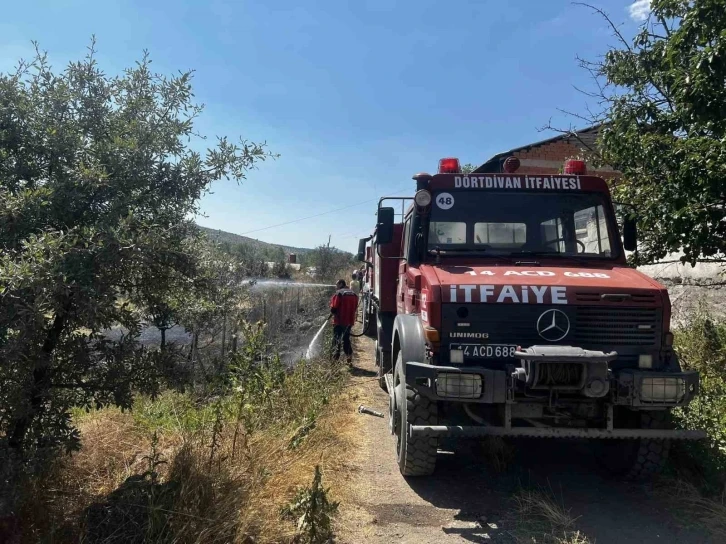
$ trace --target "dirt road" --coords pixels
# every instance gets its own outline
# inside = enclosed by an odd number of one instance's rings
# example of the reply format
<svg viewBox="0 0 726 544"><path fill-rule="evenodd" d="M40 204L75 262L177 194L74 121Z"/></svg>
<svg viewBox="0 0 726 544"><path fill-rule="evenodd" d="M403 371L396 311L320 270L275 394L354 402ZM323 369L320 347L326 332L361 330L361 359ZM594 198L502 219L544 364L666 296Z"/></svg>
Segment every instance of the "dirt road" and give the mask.
<svg viewBox="0 0 726 544"><path fill-rule="evenodd" d="M661 485L636 485L611 481L600 473L586 445L571 441L521 440L513 442L515 457L504 471L497 472L483 462L479 443L470 441L440 445L436 475L431 477L403 479L395 462L395 439L388 432L387 397L374 380L373 343L364 337L356 343L356 400L386 414L385 419L362 415L357 419L360 442L351 461L348 496L343 498L338 525L339 542L347 544L396 542L421 544L448 543L555 542L550 532L538 535L522 528L526 523L512 498L523 489L539 489L552 496L554 501L566 510L575 521L570 531L577 530L592 543L604 544L669 543L691 544L713 542L706 530L680 511L677 503Z"/></svg>

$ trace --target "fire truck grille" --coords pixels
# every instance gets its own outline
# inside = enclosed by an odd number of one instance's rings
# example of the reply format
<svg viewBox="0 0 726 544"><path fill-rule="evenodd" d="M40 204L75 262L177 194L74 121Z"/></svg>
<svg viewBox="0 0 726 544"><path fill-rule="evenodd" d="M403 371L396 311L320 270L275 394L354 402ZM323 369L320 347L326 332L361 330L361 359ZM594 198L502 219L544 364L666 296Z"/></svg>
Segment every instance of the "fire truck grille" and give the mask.
<svg viewBox="0 0 726 544"><path fill-rule="evenodd" d="M647 309L635 308L629 309L589 307L577 307L576 317L575 340L582 344L605 344L625 346L654 346L660 331L658 309Z"/></svg>
<svg viewBox="0 0 726 544"><path fill-rule="evenodd" d="M470 344L501 346L570 345L590 349L618 352L618 359L611 364L612 368L637 366L638 355L658 350L661 344L662 324L662 310L658 308L578 305L490 304L444 304L442 310L442 343L463 345ZM569 328L559 319L555 325L564 329L539 332L552 323L552 310L566 315ZM493 357L492 362L506 363L507 357L497 358ZM468 353L474 356L479 350L468 349Z"/></svg>

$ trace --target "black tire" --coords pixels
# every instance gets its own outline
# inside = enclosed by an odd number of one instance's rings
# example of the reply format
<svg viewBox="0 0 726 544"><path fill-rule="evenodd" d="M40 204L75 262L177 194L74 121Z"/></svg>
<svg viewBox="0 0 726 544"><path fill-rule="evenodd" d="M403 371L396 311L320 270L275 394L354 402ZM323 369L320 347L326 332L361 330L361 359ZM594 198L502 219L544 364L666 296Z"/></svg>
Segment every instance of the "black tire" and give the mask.
<svg viewBox="0 0 726 544"><path fill-rule="evenodd" d="M598 446L596 452L599 461L611 475L630 481L643 481L648 480L661 472L667 460L671 444L670 440L664 439L643 439L630 440L603 440ZM646 429L664 429L668 427L669 415L667 411L641 411L634 414L640 418L639 428Z"/></svg>
<svg viewBox="0 0 726 544"><path fill-rule="evenodd" d="M394 414L395 420L394 432L396 436L397 458L400 471L403 476L425 476L433 474L436 464L438 441L435 437L411 437L407 431L409 424L424 425L436 425L438 419L437 404L406 385L403 370L402 357L400 351L397 358L394 387L403 389L405 400L405 406L397 406Z"/></svg>
<svg viewBox="0 0 726 544"><path fill-rule="evenodd" d="M379 386L384 390L388 390L385 379L385 374L391 372L391 353L383 351L379 346L378 342L376 342L376 367Z"/></svg>

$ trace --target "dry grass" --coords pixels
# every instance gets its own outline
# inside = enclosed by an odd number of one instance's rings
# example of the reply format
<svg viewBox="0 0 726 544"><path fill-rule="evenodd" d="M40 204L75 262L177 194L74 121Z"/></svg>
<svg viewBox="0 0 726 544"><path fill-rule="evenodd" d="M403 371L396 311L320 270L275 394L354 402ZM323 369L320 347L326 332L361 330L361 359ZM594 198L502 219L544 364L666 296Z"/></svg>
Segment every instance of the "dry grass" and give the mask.
<svg viewBox="0 0 726 544"><path fill-rule="evenodd" d="M352 427L352 421L355 417L354 407L346 395L335 400L318 421L314 429L300 448L291 452L288 446L291 437L259 437L251 446L252 455L258 458L257 466L264 466L270 477L254 486L248 509L241 518L248 533L256 533L261 535L259 542L279 542L284 539L294 537L295 531L291 524L281 524L278 513L280 508L289 502L298 487L309 484L314 472L314 467L319 464L334 497L338 496L340 478L338 474L344 472L347 453L354 445L354 437L343 431ZM257 525L257 530L251 530Z"/></svg>
<svg viewBox="0 0 726 544"><path fill-rule="evenodd" d="M691 483L682 479L669 479L661 480L657 489L658 493L662 499L673 504L673 511L681 512L682 516L690 521L696 521L710 532L716 542L726 542L726 494L716 498L705 497L697 487Z"/></svg>
<svg viewBox="0 0 726 544"><path fill-rule="evenodd" d="M582 533L574 528L578 518L571 515L570 510L557 500L551 491L536 489L522 489L513 496L515 507L517 527L514 532L515 538L520 542L525 543L544 542L558 544L590 544L590 540Z"/></svg>
<svg viewBox="0 0 726 544"><path fill-rule="evenodd" d="M482 457L484 463L496 473L503 473L508 469L515 459L515 448L501 437L495 436L490 436L478 441L479 452Z"/></svg>
<svg viewBox="0 0 726 544"><path fill-rule="evenodd" d="M212 419L208 406L199 411L200 420L192 422L182 408L189 402L166 403L163 418L150 419L143 414L158 407L150 401L136 413L123 413L114 409L104 409L78 418L84 447L79 452L57 463L46 476L28 483L20 517L24 542L90 542L103 544L134 542L222 543L235 542L293 542L298 531L292 523L281 519L280 510L287 505L299 487L310 485L316 464L322 469L324 483L335 500L344 476L347 455L356 438L345 430L355 428L355 402L345 390L343 394L333 394L316 416L313 427L294 420L280 421L270 420L248 432L233 419ZM316 393L311 389L300 395L292 391L276 400L281 406L270 406L270 413L293 411L305 412L307 399Z"/></svg>
<svg viewBox="0 0 726 544"><path fill-rule="evenodd" d="M583 534L579 531L575 531L568 534L564 534L563 537L554 536L556 544L590 544L591 541Z"/></svg>
<svg viewBox="0 0 726 544"><path fill-rule="evenodd" d="M540 490L529 490L523 489L514 496L514 500L517 506L517 513L522 517L545 522L555 527L567 530L571 528L577 519L570 516L570 509L565 509L563 505L557 503L551 495Z"/></svg>

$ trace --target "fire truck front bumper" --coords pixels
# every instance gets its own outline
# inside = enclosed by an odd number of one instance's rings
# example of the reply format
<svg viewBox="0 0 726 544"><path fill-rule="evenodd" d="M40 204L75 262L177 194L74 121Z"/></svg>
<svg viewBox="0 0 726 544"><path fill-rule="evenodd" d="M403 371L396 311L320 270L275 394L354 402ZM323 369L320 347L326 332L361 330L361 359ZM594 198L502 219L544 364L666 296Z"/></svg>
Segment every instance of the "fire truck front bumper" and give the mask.
<svg viewBox="0 0 726 544"><path fill-rule="evenodd" d="M516 399L515 379L503 370L495 370L482 367L466 367L436 366L415 362L407 362L405 370L406 384L430 399L442 401L490 404L504 403L509 399ZM607 392L601 399L609 404L643 409L676 407L685 406L697 395L699 387L699 377L697 372L662 372L631 370L621 371L610 377Z"/></svg>
<svg viewBox="0 0 726 544"><path fill-rule="evenodd" d="M655 439L698 440L706 438L705 432L700 430L613 428L613 406L628 406L636 410L657 410L686 405L698 392L698 374L693 372L664 373L658 372L624 371L611 379L611 389L606 397L598 399L607 405L607 426L599 428L585 428L538 426L516 426L512 424L512 407L517 404L513 392L514 388L505 371L476 367L452 367L434 366L423 363L408 362L405 370L406 384L428 398L436 401L493 404L504 404L504 425L409 425L410 436L451 437L470 437L499 436L545 438L632 439L646 438ZM597 399L582 399L593 401Z"/></svg>
<svg viewBox="0 0 726 544"><path fill-rule="evenodd" d="M541 427L472 426L447 425L409 425L409 434L413 437L452 437L473 438L489 436L501 436L525 438L573 438L596 439L645 439L668 440L701 440L707 438L704 430L637 429L573 428Z"/></svg>

